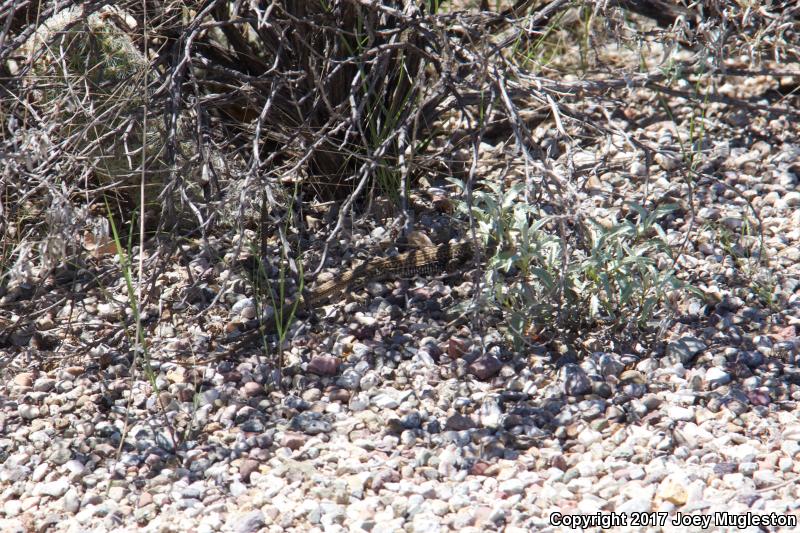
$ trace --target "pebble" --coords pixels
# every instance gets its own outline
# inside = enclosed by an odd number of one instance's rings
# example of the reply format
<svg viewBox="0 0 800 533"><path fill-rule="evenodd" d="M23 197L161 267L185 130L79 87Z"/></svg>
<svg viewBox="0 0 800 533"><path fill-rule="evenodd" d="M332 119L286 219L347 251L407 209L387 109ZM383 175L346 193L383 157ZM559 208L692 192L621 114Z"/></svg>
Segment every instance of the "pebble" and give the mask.
<svg viewBox="0 0 800 533"><path fill-rule="evenodd" d="M314 356L308 365L308 372L314 373L323 376L331 376L336 374L339 368L340 360L334 356L318 355L319 356Z"/></svg>
<svg viewBox="0 0 800 533"><path fill-rule="evenodd" d="M31 387L33 384L33 374L28 372L23 372L15 376L13 380L14 384L23 387Z"/></svg>
<svg viewBox="0 0 800 533"><path fill-rule="evenodd" d="M311 435L316 435L320 433L329 433L332 429L332 425L322 414L315 412L305 412L297 415L291 420L290 427L293 430L302 432Z"/></svg>
<svg viewBox="0 0 800 533"><path fill-rule="evenodd" d="M595 430L589 428L585 428L578 436L578 442L586 446L589 446L597 442L601 441L603 437L601 433Z"/></svg>
<svg viewBox="0 0 800 533"><path fill-rule="evenodd" d="M667 415L670 419L680 421L693 421L695 418L694 412L692 409L679 406L671 406L667 408Z"/></svg>
<svg viewBox="0 0 800 533"><path fill-rule="evenodd" d="M726 372L724 370L717 367L710 367L705 374L705 380L708 385L709 389L714 389L727 384L731 381L731 376Z"/></svg>
<svg viewBox="0 0 800 533"><path fill-rule="evenodd" d="M585 371L577 365L569 363L564 366L561 372L562 376L564 391L568 396L580 396L589 393L592 389L591 381Z"/></svg>
<svg viewBox="0 0 800 533"><path fill-rule="evenodd" d="M707 345L698 338L690 336L686 336L675 342L669 343L667 347L667 355L674 356L678 358L681 363L685 365L701 352L707 349Z"/></svg>
<svg viewBox="0 0 800 533"><path fill-rule="evenodd" d="M371 403L377 407L383 409L393 409L398 408L399 404L398 400L391 396L390 394L381 393L371 398Z"/></svg>
<svg viewBox="0 0 800 533"><path fill-rule="evenodd" d="M497 375L502 367L502 363L494 356L482 356L469 365L469 372L475 376L478 380L486 380Z"/></svg>
<svg viewBox="0 0 800 533"><path fill-rule="evenodd" d="M38 494L50 496L54 498L58 498L62 496L66 493L70 486L69 481L63 477L54 481L38 484L34 490L34 494Z"/></svg>
<svg viewBox="0 0 800 533"><path fill-rule="evenodd" d="M38 406L27 404L20 404L17 410L19 416L24 419L30 420L38 418L40 416L41 412Z"/></svg>

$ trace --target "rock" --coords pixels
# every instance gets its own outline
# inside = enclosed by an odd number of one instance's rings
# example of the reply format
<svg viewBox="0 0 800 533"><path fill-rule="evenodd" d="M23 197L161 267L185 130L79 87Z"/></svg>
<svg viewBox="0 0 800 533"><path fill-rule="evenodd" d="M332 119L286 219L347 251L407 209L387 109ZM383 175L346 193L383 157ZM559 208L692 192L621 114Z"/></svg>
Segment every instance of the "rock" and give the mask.
<svg viewBox="0 0 800 533"><path fill-rule="evenodd" d="M328 433L332 430L332 426L330 422L326 420L324 416L320 413L309 411L298 414L291 420L290 427L292 430L299 431L309 435L316 435L320 433Z"/></svg>
<svg viewBox="0 0 800 533"><path fill-rule="evenodd" d="M258 471L260 462L250 459L248 459L243 461L239 468L240 477L243 482L248 483L250 482L250 477L252 473Z"/></svg>
<svg viewBox="0 0 800 533"><path fill-rule="evenodd" d="M364 374L359 383L361 390L368 391L376 387L380 384L382 380L378 373L373 371L369 371Z"/></svg>
<svg viewBox="0 0 800 533"><path fill-rule="evenodd" d="M694 421L695 417L693 410L688 408L673 405L667 408L667 415L671 420L678 421Z"/></svg>
<svg viewBox="0 0 800 533"><path fill-rule="evenodd" d="M783 196L783 200L788 207L800 207L800 192L796 191L790 191Z"/></svg>
<svg viewBox="0 0 800 533"><path fill-rule="evenodd" d="M372 404L382 409L396 409L399 405L398 400L393 397L389 394L385 393L380 393L372 398L371 401Z"/></svg>
<svg viewBox="0 0 800 533"><path fill-rule="evenodd" d="M523 493L525 489L525 484L520 479L516 478L512 478L504 481L498 486L498 490L508 495L519 494Z"/></svg>
<svg viewBox="0 0 800 533"><path fill-rule="evenodd" d="M362 378L362 374L351 368L347 368L342 374L336 381L336 385L341 388L349 390L357 390L359 386L360 382Z"/></svg>
<svg viewBox="0 0 800 533"><path fill-rule="evenodd" d="M287 396L284 400L284 404L288 407L302 411L308 410L311 406L311 403L319 401L322 397L322 392L319 388L313 387L303 392L301 398L293 395Z"/></svg>
<svg viewBox="0 0 800 533"><path fill-rule="evenodd" d="M749 462L754 461L759 452L756 448L748 444L738 444L740 445L728 446L720 450L723 456L725 456L740 463Z"/></svg>
<svg viewBox="0 0 800 533"><path fill-rule="evenodd" d="M4 502L3 507L3 511L6 517L13 517L19 515L22 510L22 502L17 499L11 499ZM15 531L24 531L24 528L20 527L19 529L15 529ZM2 523L0 520L0 524Z"/></svg>
<svg viewBox="0 0 800 533"><path fill-rule="evenodd" d="M469 429L476 427L475 422L470 417L466 416L457 413L447 418L445 425L445 430L450 431L461 431Z"/></svg>
<svg viewBox="0 0 800 533"><path fill-rule="evenodd" d="M253 398L264 395L265 393L264 387L260 384L256 382L251 381L244 384L242 388L242 392L245 397Z"/></svg>
<svg viewBox="0 0 800 533"><path fill-rule="evenodd" d="M569 396L578 396L586 394L592 390L591 381L585 371L577 365L571 363L564 365L562 371L562 377L564 385L564 392Z"/></svg>
<svg viewBox="0 0 800 533"><path fill-rule="evenodd" d="M415 429L419 428L422 423L422 419L420 414L416 411L412 411L403 416L400 420L400 423L403 428L408 430Z"/></svg>
<svg viewBox="0 0 800 533"><path fill-rule="evenodd" d="M76 489L71 487L65 494L63 503L64 507L64 511L71 514L74 514L78 512L80 508L80 498Z"/></svg>
<svg viewBox="0 0 800 533"><path fill-rule="evenodd" d="M265 519L261 510L256 510L244 515L231 513L228 519L228 526L236 533L255 533L261 530L265 524Z"/></svg>
<svg viewBox="0 0 800 533"><path fill-rule="evenodd" d="M16 375L13 379L14 384L23 387L28 387L32 386L33 382L33 374L29 372L24 372Z"/></svg>
<svg viewBox="0 0 800 533"><path fill-rule="evenodd" d="M451 337L448 342L447 349L447 353L450 358L454 360L464 355L467 352L468 340L455 337Z"/></svg>
<svg viewBox="0 0 800 533"><path fill-rule="evenodd" d="M711 367L706 371L705 380L709 389L714 389L731 382L731 376L721 368L717 367Z"/></svg>
<svg viewBox="0 0 800 533"><path fill-rule="evenodd" d="M630 166L630 173L632 176L641 177L646 176L648 172L646 165L638 161L633 161Z"/></svg>
<svg viewBox="0 0 800 533"><path fill-rule="evenodd" d="M247 320L255 318L256 314L256 309L254 301L252 298L242 298L235 302L231 308L231 315L238 316Z"/></svg>
<svg viewBox="0 0 800 533"><path fill-rule="evenodd" d="M603 377L614 376L619 376L624 371L625 366L616 354L606 353L601 353L597 362L600 373Z"/></svg>
<svg viewBox="0 0 800 533"><path fill-rule="evenodd" d="M769 393L765 390L757 390L755 391L750 391L746 393L749 400L752 405L761 406L766 406L770 404L771 400Z"/></svg>
<svg viewBox="0 0 800 533"><path fill-rule="evenodd" d="M34 391L41 392L48 392L53 389L56 383L56 380L51 378L39 378L34 382L33 387Z"/></svg>
<svg viewBox="0 0 800 533"><path fill-rule="evenodd" d="M326 355L317 355L312 358L307 367L308 372L323 376L332 376L336 374L340 365L340 361L337 357Z"/></svg>
<svg viewBox="0 0 800 533"><path fill-rule="evenodd" d="M503 365L500 360L493 356L482 356L469 365L468 369L470 373L480 380L486 380L497 375Z"/></svg>
<svg viewBox="0 0 800 533"><path fill-rule="evenodd" d="M479 416L481 424L485 427L490 428L497 428L501 425L502 410L496 398L492 397L486 397L484 400L479 409Z"/></svg>
<svg viewBox="0 0 800 533"><path fill-rule="evenodd" d="M40 415L40 410L38 406L29 404L19 404L17 410L19 417L28 420L37 419Z"/></svg>
<svg viewBox="0 0 800 533"><path fill-rule="evenodd" d="M350 398L350 392L342 388L333 388L329 393L329 401L334 402L347 403Z"/></svg>
<svg viewBox="0 0 800 533"><path fill-rule="evenodd" d="M662 169L666 171L670 171L674 170L678 168L683 164L680 158L676 156L668 155L660 152L656 154L654 158L656 162Z"/></svg>
<svg viewBox="0 0 800 533"><path fill-rule="evenodd" d="M668 476L659 485L657 492L657 498L671 503L677 506L681 506L687 503L688 496L688 492L681 479L677 479L676 477Z"/></svg>
<svg viewBox="0 0 800 533"><path fill-rule="evenodd" d="M699 352L706 350L707 346L702 340L690 336L686 336L675 342L669 343L666 349L667 355L676 357L684 364L690 362Z"/></svg>
<svg viewBox="0 0 800 533"><path fill-rule="evenodd" d="M68 479L65 476L54 481L37 485L34 489L34 494L45 495L55 498L59 498L65 494L70 487Z"/></svg>
<svg viewBox="0 0 800 533"><path fill-rule="evenodd" d="M602 440L602 434L599 432L590 428L586 428L578 434L578 441L585 446L589 446L593 444Z"/></svg>
<svg viewBox="0 0 800 533"><path fill-rule="evenodd" d="M736 361L740 363L745 365L750 368L756 368L762 365L764 361L764 355L757 351L739 351L736 356Z"/></svg>

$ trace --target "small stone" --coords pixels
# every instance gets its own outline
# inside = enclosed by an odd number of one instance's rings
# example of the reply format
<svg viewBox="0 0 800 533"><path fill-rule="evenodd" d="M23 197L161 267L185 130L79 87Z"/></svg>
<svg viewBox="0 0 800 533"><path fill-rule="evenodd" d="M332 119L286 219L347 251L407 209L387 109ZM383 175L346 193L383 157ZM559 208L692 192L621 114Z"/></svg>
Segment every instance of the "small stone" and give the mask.
<svg viewBox="0 0 800 533"><path fill-rule="evenodd" d="M485 380L497 375L503 365L500 360L493 356L482 356L469 365L468 369L470 373L480 380Z"/></svg>
<svg viewBox="0 0 800 533"><path fill-rule="evenodd" d="M447 418L445 425L445 430L452 431L462 431L476 427L474 420L467 416L457 413Z"/></svg>
<svg viewBox="0 0 800 533"><path fill-rule="evenodd" d="M420 413L413 411L408 413L401 418L400 421L401 426L405 429L410 430L416 429L420 427L422 423L422 419Z"/></svg>
<svg viewBox="0 0 800 533"><path fill-rule="evenodd" d="M477 476L486 476L491 466L490 464L484 461L480 461L475 462L470 469L469 474Z"/></svg>
<svg viewBox="0 0 800 533"><path fill-rule="evenodd" d="M38 406L27 404L19 404L17 411L19 416L24 419L29 420L38 418L40 415L40 410Z"/></svg>
<svg viewBox="0 0 800 533"><path fill-rule="evenodd" d="M682 165L682 161L677 157L661 153L657 153L654 158L656 162L662 169L666 171L670 171L674 170L678 168Z"/></svg>
<svg viewBox="0 0 800 533"><path fill-rule="evenodd" d="M642 177L647 175L647 168L643 163L636 161L632 161L630 168L630 174L633 176Z"/></svg>
<svg viewBox="0 0 800 533"><path fill-rule="evenodd" d="M731 382L731 376L721 368L717 367L711 367L706 371L705 380L709 388L710 389L714 389Z"/></svg>
<svg viewBox="0 0 800 533"><path fill-rule="evenodd" d="M44 479L48 472L49 472L50 468L49 463L43 462L36 466L33 471L31 475L31 481L38 482Z"/></svg>
<svg viewBox="0 0 800 533"><path fill-rule="evenodd" d="M737 362L745 365L750 368L756 368L762 365L764 361L764 355L757 351L739 351L736 356L736 360Z"/></svg>
<svg viewBox="0 0 800 533"><path fill-rule="evenodd" d="M65 512L72 514L74 514L78 512L80 508L80 498L76 489L71 487L64 496L64 501L63 503Z"/></svg>
<svg viewBox="0 0 800 533"><path fill-rule="evenodd" d="M33 383L33 374L28 372L24 372L15 376L13 380L15 385L23 387L30 387Z"/></svg>
<svg viewBox="0 0 800 533"><path fill-rule="evenodd" d="M258 471L259 467L259 462L251 459L246 459L241 463L239 470L241 480L246 483L250 483L250 478L252 473Z"/></svg>
<svg viewBox="0 0 800 533"><path fill-rule="evenodd" d="M53 389L56 383L56 380L51 378L41 378L34 381L33 387L34 391L39 392L48 392Z"/></svg>
<svg viewBox="0 0 800 533"><path fill-rule="evenodd" d="M520 480L516 478L512 478L502 482L498 487L499 491L504 493L507 495L520 494L524 492L525 487L524 483Z"/></svg>
<svg viewBox="0 0 800 533"><path fill-rule="evenodd" d="M677 506L681 506L687 503L688 493L686 488L681 481L671 477L667 477L660 483L657 494L657 497L664 501L667 501Z"/></svg>
<svg viewBox="0 0 800 533"><path fill-rule="evenodd" d="M256 314L256 307L253 298L240 298L231 308L231 316L238 316L247 320L255 318Z"/></svg>
<svg viewBox="0 0 800 533"><path fill-rule="evenodd" d="M625 370L625 366L616 354L602 353L598 359L599 371L603 377L614 376L618 376Z"/></svg>
<svg viewBox="0 0 800 533"><path fill-rule="evenodd" d="M69 488L69 482L65 476L54 481L37 485L34 489L34 494L40 494L50 496L54 498L59 498L65 494Z"/></svg>
<svg viewBox="0 0 800 533"><path fill-rule="evenodd" d="M571 363L564 365L562 372L565 393L569 396L580 396L588 393L592 390L591 381L585 371L577 365Z"/></svg>
<svg viewBox="0 0 800 533"><path fill-rule="evenodd" d="M283 447L286 447L294 451L298 450L304 445L307 440L306 436L298 433L290 432L285 432L279 444Z"/></svg>
<svg viewBox="0 0 800 533"><path fill-rule="evenodd" d="M63 465L72 458L72 454L69 448L63 445L58 445L53 448L53 450L48 456L48 461L58 466Z"/></svg>
<svg viewBox="0 0 800 533"><path fill-rule="evenodd" d="M752 405L761 406L766 406L771 403L771 399L768 391L764 390L756 390L754 391L750 391L746 393L749 400Z"/></svg>
<svg viewBox="0 0 800 533"><path fill-rule="evenodd" d="M71 476L79 477L84 473L86 469L83 463L77 460L73 459L64 463L65 468L69 471Z"/></svg>
<svg viewBox="0 0 800 533"><path fill-rule="evenodd" d="M302 400L293 395L287 396L283 403L288 407L302 411L310 409L310 402L314 402L319 401L322 397L322 392L319 388L313 387L302 393Z"/></svg>
<svg viewBox="0 0 800 533"><path fill-rule="evenodd" d="M602 440L602 434L599 432L590 428L585 428L578 436L578 441L585 446L589 446L593 444Z"/></svg>
<svg viewBox="0 0 800 533"><path fill-rule="evenodd" d="M652 411L660 407L663 402L664 401L655 394L648 394L642 398L642 404L646 407L648 411Z"/></svg>
<svg viewBox="0 0 800 533"><path fill-rule="evenodd" d="M671 420L678 421L694 421L695 417L694 415L694 411L691 409L679 406L670 406L667 410L667 415Z"/></svg>
<svg viewBox="0 0 800 533"><path fill-rule="evenodd" d="M333 356L325 355L317 355L312 358L308 364L307 371L323 376L332 376L336 374L340 363L339 359Z"/></svg>
<svg viewBox="0 0 800 533"><path fill-rule="evenodd" d="M495 428L499 427L501 423L502 411L500 405L496 399L488 396L481 405L479 412L480 421L483 426L489 428Z"/></svg>
<svg viewBox="0 0 800 533"><path fill-rule="evenodd" d="M245 397L256 397L264 395L265 391L263 386L256 382L251 381L244 384L242 388L242 391Z"/></svg>
<svg viewBox="0 0 800 533"><path fill-rule="evenodd" d="M800 192L796 191L790 191L783 196L783 200L788 207L800 207Z"/></svg>
<svg viewBox="0 0 800 533"><path fill-rule="evenodd" d="M336 386L344 389L351 390L357 390L359 386L362 375L358 372L351 368L344 371L340 377L336 380Z"/></svg>
<svg viewBox="0 0 800 533"><path fill-rule="evenodd" d="M671 356L675 356L684 364L690 362L699 352L706 350L707 346L702 340L690 336L686 336L675 342L669 343L666 350L667 355Z"/></svg>
<svg viewBox="0 0 800 533"><path fill-rule="evenodd" d="M380 393L372 398L371 401L372 404L382 409L395 409L399 406L399 402L395 398L390 395L386 393Z"/></svg>
<svg viewBox="0 0 800 533"><path fill-rule="evenodd" d="M341 388L335 388L330 391L329 396L329 401L334 402L347 403L350 398L350 393L348 390Z"/></svg>
<svg viewBox="0 0 800 533"><path fill-rule="evenodd" d="M758 450L749 444L738 444L740 445L728 446L722 449L721 453L725 456L740 463L749 462L753 462L758 454Z"/></svg>
<svg viewBox="0 0 800 533"><path fill-rule="evenodd" d="M719 222L729 229L733 231L739 231L743 228L744 223L742 219L734 216L727 217L723 217Z"/></svg>
<svg viewBox="0 0 800 533"><path fill-rule="evenodd" d="M464 355L467 351L467 340L455 337L451 337L448 342L447 353L450 358L454 360Z"/></svg>
<svg viewBox="0 0 800 533"><path fill-rule="evenodd" d="M380 385L382 380L378 373L373 371L370 371L365 373L361 379L359 385L362 391L368 391Z"/></svg>
<svg viewBox="0 0 800 533"><path fill-rule="evenodd" d="M202 392L198 394L198 402L199 406L210 405L214 403L220 396L220 392L217 388L212 388Z"/></svg>
<svg viewBox="0 0 800 533"><path fill-rule="evenodd" d="M320 433L329 433L332 429L331 423L325 419L321 413L310 411L297 414L290 423L290 429L297 431L301 431L306 434L311 435L316 435Z"/></svg>
<svg viewBox="0 0 800 533"><path fill-rule="evenodd" d="M17 499L11 499L4 502L3 507L3 511L6 517L14 517L20 514L22 510L22 502ZM18 531L22 531L25 529L21 529Z"/></svg>
<svg viewBox="0 0 800 533"><path fill-rule="evenodd" d="M228 525L231 526L234 533L255 533L263 529L266 521L261 510L256 510L244 515L238 515L231 514L228 519Z"/></svg>

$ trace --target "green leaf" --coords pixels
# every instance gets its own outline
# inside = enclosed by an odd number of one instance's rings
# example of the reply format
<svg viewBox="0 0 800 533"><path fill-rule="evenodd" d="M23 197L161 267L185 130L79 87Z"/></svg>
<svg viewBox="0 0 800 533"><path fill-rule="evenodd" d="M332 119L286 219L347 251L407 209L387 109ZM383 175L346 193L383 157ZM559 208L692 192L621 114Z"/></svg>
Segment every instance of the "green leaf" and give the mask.
<svg viewBox="0 0 800 533"><path fill-rule="evenodd" d="M553 279L549 272L539 267L532 267L530 270L533 275L543 284L547 292L553 292L555 288L555 284Z"/></svg>

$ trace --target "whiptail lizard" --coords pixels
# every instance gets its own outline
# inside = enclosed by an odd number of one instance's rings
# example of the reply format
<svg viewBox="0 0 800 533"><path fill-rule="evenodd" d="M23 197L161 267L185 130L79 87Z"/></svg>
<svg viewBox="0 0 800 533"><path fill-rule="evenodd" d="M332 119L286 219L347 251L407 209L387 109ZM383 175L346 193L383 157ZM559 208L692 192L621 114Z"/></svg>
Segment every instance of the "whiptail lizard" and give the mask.
<svg viewBox="0 0 800 533"><path fill-rule="evenodd" d="M225 357L231 356L263 335L276 332L276 319L287 320L296 310L317 308L328 300L330 296L345 290L352 290L372 281L434 274L456 270L464 266L473 255L475 246L470 240L414 249L393 257L372 259L313 289L293 302L286 304L269 318L264 320L255 319L245 324L244 333L240 333L229 339L233 346L226 352Z"/></svg>

